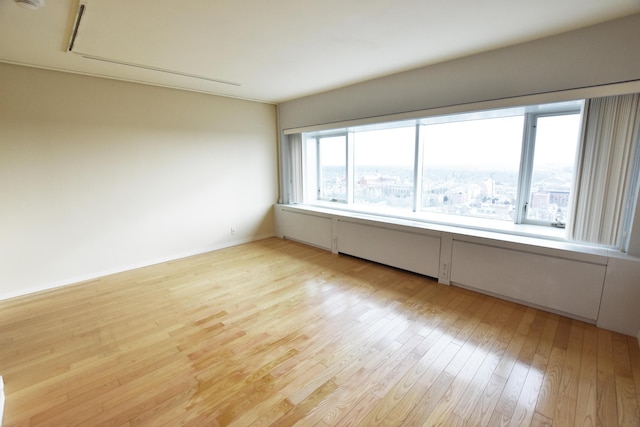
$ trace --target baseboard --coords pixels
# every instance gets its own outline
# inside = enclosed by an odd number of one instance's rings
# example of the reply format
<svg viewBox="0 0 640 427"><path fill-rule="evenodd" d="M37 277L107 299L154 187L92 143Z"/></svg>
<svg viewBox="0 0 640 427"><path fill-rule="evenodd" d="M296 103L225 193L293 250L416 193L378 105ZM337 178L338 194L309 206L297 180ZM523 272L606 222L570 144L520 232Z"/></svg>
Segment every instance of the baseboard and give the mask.
<svg viewBox="0 0 640 427"><path fill-rule="evenodd" d="M54 282L6 293L0 294L0 301L6 300L36 293L83 282L97 279L114 274L158 264L165 262L172 261L222 249L265 239L275 237L274 233L269 234L254 236L250 238L239 239L198 249L161 258L128 265L80 276L65 279L60 281Z"/></svg>

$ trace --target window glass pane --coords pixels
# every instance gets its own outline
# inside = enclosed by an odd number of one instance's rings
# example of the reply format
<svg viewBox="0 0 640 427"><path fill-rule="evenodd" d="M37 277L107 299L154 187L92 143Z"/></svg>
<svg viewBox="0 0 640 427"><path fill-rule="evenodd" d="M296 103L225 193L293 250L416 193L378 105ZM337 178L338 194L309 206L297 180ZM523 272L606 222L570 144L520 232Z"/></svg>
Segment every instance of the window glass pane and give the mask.
<svg viewBox="0 0 640 427"><path fill-rule="evenodd" d="M415 126L408 127L360 132L353 133L354 147L354 203L397 208L413 209L414 181L415 131Z"/></svg>
<svg viewBox="0 0 640 427"><path fill-rule="evenodd" d="M346 201L347 197L347 160L346 147L347 149L346 135L339 135L341 136L322 137L318 139L318 153L319 191L318 198L321 199L339 201Z"/></svg>
<svg viewBox="0 0 640 427"><path fill-rule="evenodd" d="M482 119L427 125L421 127L421 138L424 142L422 196L422 211L513 221L515 217L518 177L523 130L524 116L516 116Z"/></svg>
<svg viewBox="0 0 640 427"><path fill-rule="evenodd" d="M580 129L580 113L554 116L540 116L537 120L535 148L531 184L531 189L528 200L527 220L565 223L569 217L574 174L575 161Z"/></svg>

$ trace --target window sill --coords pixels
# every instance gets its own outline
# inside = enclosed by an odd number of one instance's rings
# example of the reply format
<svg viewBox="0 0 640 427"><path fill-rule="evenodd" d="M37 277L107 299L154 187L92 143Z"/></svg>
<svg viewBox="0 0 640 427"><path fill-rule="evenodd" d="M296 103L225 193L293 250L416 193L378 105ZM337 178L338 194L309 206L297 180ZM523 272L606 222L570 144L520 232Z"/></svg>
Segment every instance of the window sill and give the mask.
<svg viewBox="0 0 640 427"><path fill-rule="evenodd" d="M435 231L512 243L530 245L544 248L564 250L607 257L611 248L570 241L566 238L567 230L558 228L527 224L515 224L505 221L440 214L403 212L387 209L380 209L366 212L348 207L339 203L325 202L318 202L313 204L295 204L286 206L304 211L330 215L338 215L344 218L358 219L374 221L388 224L413 227L427 231Z"/></svg>

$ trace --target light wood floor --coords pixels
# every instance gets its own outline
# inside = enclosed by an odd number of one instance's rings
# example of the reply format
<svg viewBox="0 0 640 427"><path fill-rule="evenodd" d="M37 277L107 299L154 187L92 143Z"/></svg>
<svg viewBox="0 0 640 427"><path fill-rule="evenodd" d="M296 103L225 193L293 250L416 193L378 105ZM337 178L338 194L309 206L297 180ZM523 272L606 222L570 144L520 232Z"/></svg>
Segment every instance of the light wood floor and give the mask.
<svg viewBox="0 0 640 427"><path fill-rule="evenodd" d="M437 284L435 280L275 238L116 275L97 280L0 303L0 373L5 379L5 427L33 425L150 425L154 426L277 425L362 425L597 426L640 426L640 352L636 339L600 329L584 323L460 289Z"/></svg>

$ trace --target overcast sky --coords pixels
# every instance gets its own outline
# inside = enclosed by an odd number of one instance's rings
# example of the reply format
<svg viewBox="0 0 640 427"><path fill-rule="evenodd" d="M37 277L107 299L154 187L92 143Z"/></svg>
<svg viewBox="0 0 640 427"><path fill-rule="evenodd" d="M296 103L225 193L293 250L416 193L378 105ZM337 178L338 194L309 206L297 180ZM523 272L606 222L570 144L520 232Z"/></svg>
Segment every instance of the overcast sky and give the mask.
<svg viewBox="0 0 640 427"><path fill-rule="evenodd" d="M421 133L424 143L425 166L453 166L472 167L479 164L511 169L519 167L523 128L523 115L490 119L465 121L422 126ZM357 165L413 167L415 136L415 126L364 132L356 132L355 137L355 156ZM535 161L537 165L555 164L559 166L573 166L580 125L580 114L543 117L538 118ZM323 163L329 165L345 165L344 137L333 137L330 144L323 144ZM391 141L393 149L388 149Z"/></svg>

